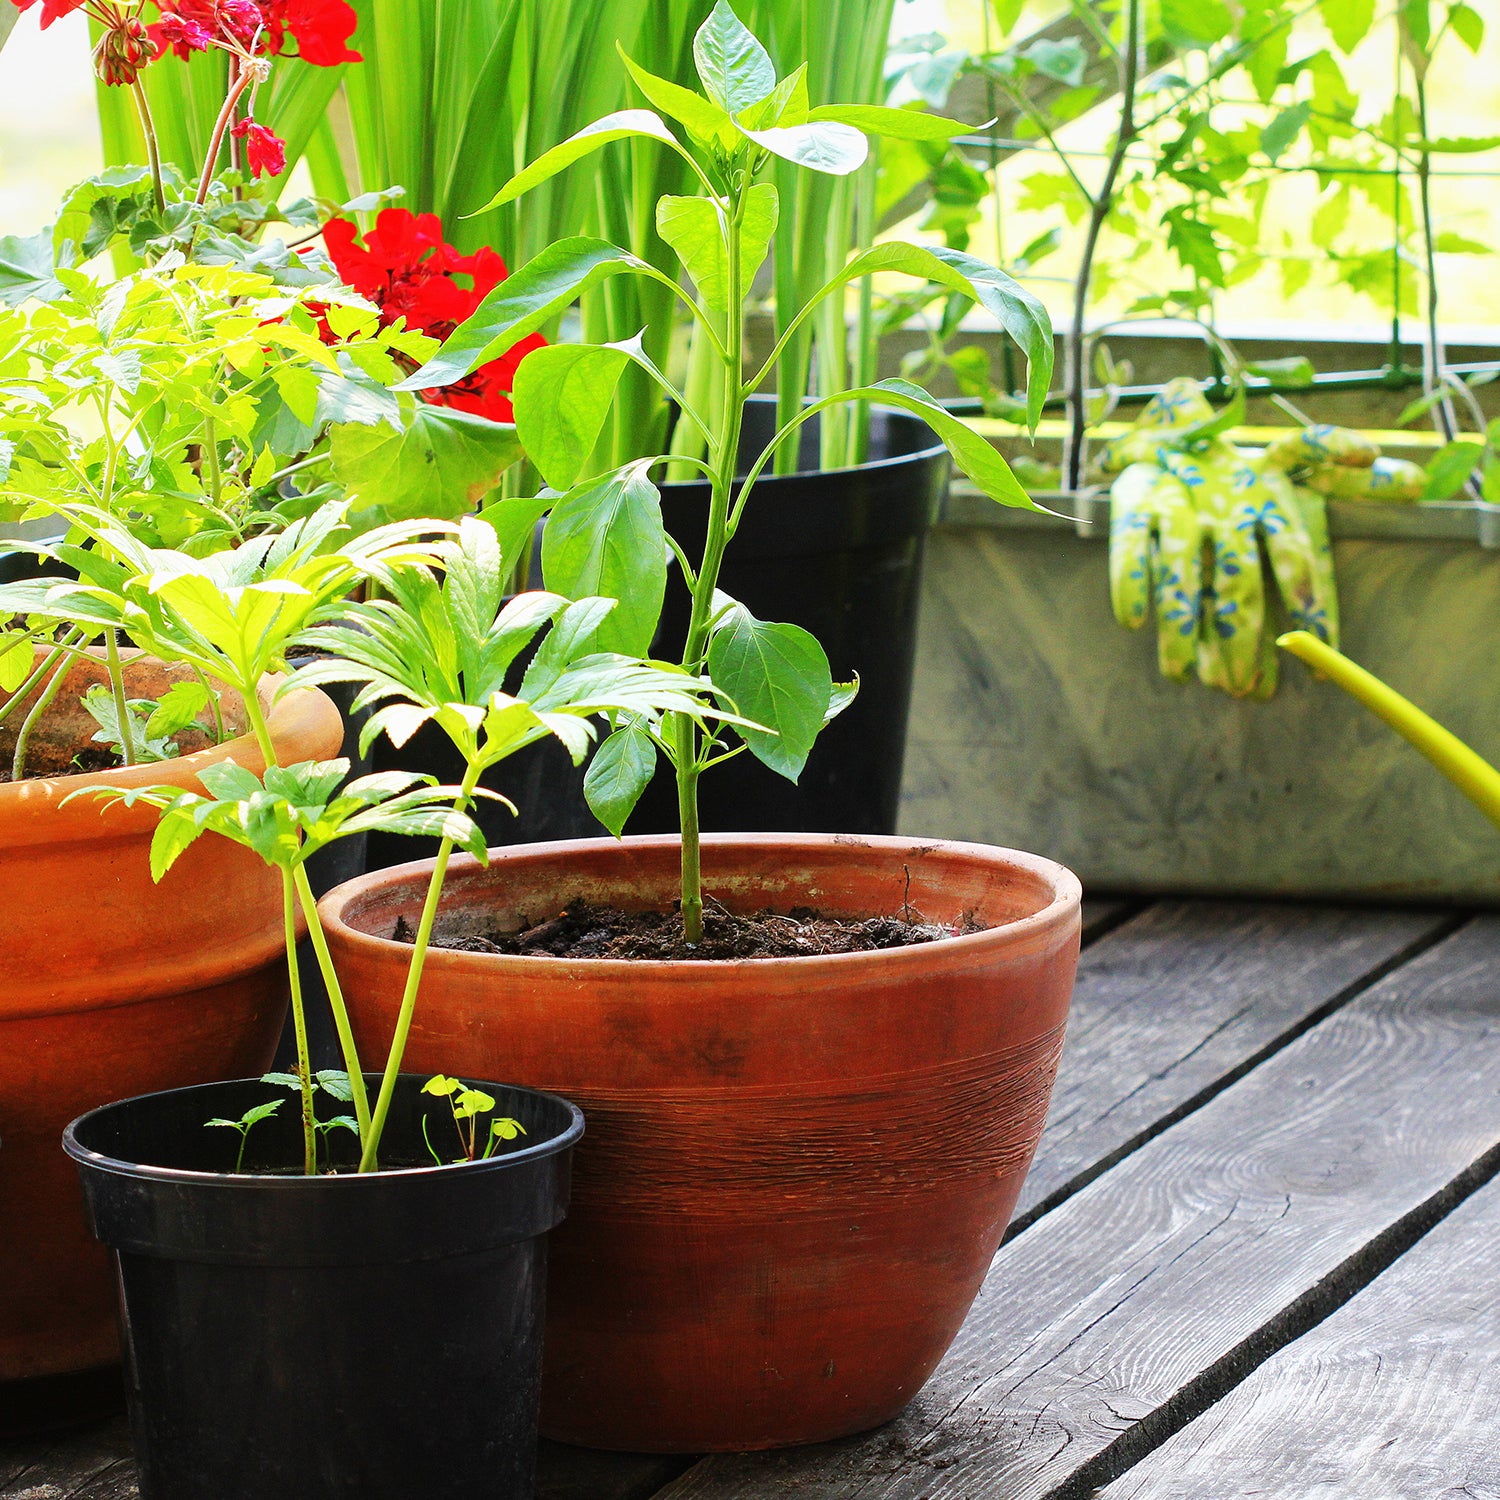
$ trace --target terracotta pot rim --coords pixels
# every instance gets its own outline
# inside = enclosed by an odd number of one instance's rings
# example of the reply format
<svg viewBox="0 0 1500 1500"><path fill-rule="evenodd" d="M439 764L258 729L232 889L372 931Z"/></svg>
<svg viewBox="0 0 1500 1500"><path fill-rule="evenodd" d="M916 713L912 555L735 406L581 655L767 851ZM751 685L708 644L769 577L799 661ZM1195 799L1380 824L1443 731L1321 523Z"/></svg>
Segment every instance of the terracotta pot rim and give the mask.
<svg viewBox="0 0 1500 1500"><path fill-rule="evenodd" d="M83 799L64 808L61 803L78 791L101 787L128 788L170 783L193 789L198 771L209 765L230 759L260 775L265 761L251 731L217 745L168 760L75 775L28 778L19 782L0 783L0 826L7 827L9 843L123 836L155 824L157 813L149 807L111 809L109 824L100 824L101 804ZM328 712L321 694L309 688L281 694L286 675L271 674L261 680L259 691L273 737L279 741L306 736ZM40 823L37 839L19 840L14 836L19 824Z"/></svg>
<svg viewBox="0 0 1500 1500"><path fill-rule="evenodd" d="M1006 864L1023 870L1051 887L1051 899L1035 913L980 930L903 947L851 953L721 960L664 960L504 955L432 948L426 964L474 972L560 973L565 969L581 970L602 980L669 975L698 982L710 976L829 966L845 976L862 967L912 964L923 967L986 946L1011 946L1058 928L1075 917L1083 899L1079 877L1058 862L1028 852L969 842L904 836L792 833L704 834L704 849L772 846L820 852L845 851L851 859L863 854L919 853ZM369 873L337 886L318 902L324 928L352 947L370 952L408 951L411 945L364 931L343 916L375 891L429 876L436 861L428 858ZM618 848L649 850L679 847L678 835L636 835L617 840L585 839L508 846L490 851L489 871L508 864L560 859L607 842ZM449 876L484 870L472 855L453 859Z"/></svg>

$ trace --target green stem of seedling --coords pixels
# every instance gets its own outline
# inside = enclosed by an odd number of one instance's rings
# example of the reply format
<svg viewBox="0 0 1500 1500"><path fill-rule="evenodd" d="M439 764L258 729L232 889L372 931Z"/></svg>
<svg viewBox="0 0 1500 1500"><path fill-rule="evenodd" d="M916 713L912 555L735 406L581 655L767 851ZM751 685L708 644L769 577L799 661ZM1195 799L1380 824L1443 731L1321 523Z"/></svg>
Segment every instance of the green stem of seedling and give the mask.
<svg viewBox="0 0 1500 1500"><path fill-rule="evenodd" d="M105 631L106 663L118 724L123 764L130 767L137 762L122 666L119 651L119 633L112 627Z"/></svg>
<svg viewBox="0 0 1500 1500"><path fill-rule="evenodd" d="M147 151L152 180L154 201L158 213L164 213L166 208L158 139L152 114L144 86L137 77L131 86Z"/></svg>
<svg viewBox="0 0 1500 1500"><path fill-rule="evenodd" d="M1389 686L1310 633L1299 631L1280 636L1277 644L1323 674L1394 728L1427 758L1493 822L1500 826L1500 772L1445 728Z"/></svg>
<svg viewBox="0 0 1500 1500"><path fill-rule="evenodd" d="M454 844L451 838L445 837L440 844L421 914L398 1016L369 1131L364 1138L359 1171L368 1172L378 1169L378 1149L404 1056L431 936ZM475 760L468 764L454 807L461 812L468 807L483 766Z"/></svg>
<svg viewBox="0 0 1500 1500"><path fill-rule="evenodd" d="M208 699L213 715L215 727L216 743L223 744L228 737L220 696L214 689L204 672L195 665L192 670L200 683L208 694Z"/></svg>
<svg viewBox="0 0 1500 1500"><path fill-rule="evenodd" d="M83 632L74 630L65 641L54 648L0 707L0 724L4 723L38 684L62 659L71 645L75 644L83 638Z"/></svg>
<svg viewBox="0 0 1500 1500"><path fill-rule="evenodd" d="M58 668L23 721L18 733L12 763L12 781L24 780L26 755L33 730L47 709L55 699L72 666L69 660Z"/></svg>
<svg viewBox="0 0 1500 1500"><path fill-rule="evenodd" d="M296 906L292 873L287 867L282 868L284 931L297 1057L297 1072L300 1082L305 1175L316 1175L317 1135L314 1112L314 1100L305 1013L297 957Z"/></svg>
<svg viewBox="0 0 1500 1500"><path fill-rule="evenodd" d="M368 1138L371 1122L370 1108L361 1065L346 1005L317 911L316 898L309 883L304 864L294 867L293 878L308 926L308 931L325 986L349 1080L361 1140Z"/></svg>
<svg viewBox="0 0 1500 1500"><path fill-rule="evenodd" d="M690 672L699 673L706 657L713 614L713 599L729 534L729 518L746 391L742 384L743 341L744 337L740 256L741 224L746 183L740 183L731 195L731 205L724 216L728 316L725 331L723 404L717 451L711 455L714 467L705 551L694 583L691 616L681 665ZM674 726L681 835L681 912L685 943L696 944L703 939L703 910L700 828L697 795L700 762L697 725L691 717L678 714Z"/></svg>

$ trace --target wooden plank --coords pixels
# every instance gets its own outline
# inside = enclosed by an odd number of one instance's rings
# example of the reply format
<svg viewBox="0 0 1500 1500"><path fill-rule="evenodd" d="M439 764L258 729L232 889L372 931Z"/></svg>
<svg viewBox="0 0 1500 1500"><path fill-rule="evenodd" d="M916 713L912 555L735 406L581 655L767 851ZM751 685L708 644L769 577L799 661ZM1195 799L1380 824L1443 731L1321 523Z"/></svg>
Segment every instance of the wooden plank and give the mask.
<svg viewBox="0 0 1500 1500"><path fill-rule="evenodd" d="M1102 1492L1106 1500L1200 1500L1208 1494L1244 1497L1340 1496L1407 1497L1423 1500L1500 1497L1500 1326L1494 1309L1500 1304L1500 1182L1479 1190L1371 1284L1319 1326L1283 1349L1228 1395Z"/></svg>
<svg viewBox="0 0 1500 1500"><path fill-rule="evenodd" d="M1146 903L1142 899L1118 898L1098 898L1086 897L1082 904L1082 942L1085 947L1144 908Z"/></svg>
<svg viewBox="0 0 1500 1500"><path fill-rule="evenodd" d="M1342 1002L1349 994L1454 927L1459 919L1442 913L1274 904L1160 901L1090 945L1081 959L1065 1051L1043 1139L1019 1202L1013 1234L1136 1146Z"/></svg>
<svg viewBox="0 0 1500 1500"><path fill-rule="evenodd" d="M898 1421L862 1439L785 1454L711 1457L663 1491L661 1500L825 1500L858 1496L860 1500L1058 1500L1085 1495L1129 1466L1132 1442L1151 1446L1209 1406L1252 1367L1353 1295L1500 1163L1500 918L1479 918L1376 985L1080 1192L1002 1249L959 1341L926 1389Z"/></svg>
<svg viewBox="0 0 1500 1500"><path fill-rule="evenodd" d="M0 1444L0 1500L137 1500L128 1426L121 1418L107 1425L45 1439L10 1441Z"/></svg>

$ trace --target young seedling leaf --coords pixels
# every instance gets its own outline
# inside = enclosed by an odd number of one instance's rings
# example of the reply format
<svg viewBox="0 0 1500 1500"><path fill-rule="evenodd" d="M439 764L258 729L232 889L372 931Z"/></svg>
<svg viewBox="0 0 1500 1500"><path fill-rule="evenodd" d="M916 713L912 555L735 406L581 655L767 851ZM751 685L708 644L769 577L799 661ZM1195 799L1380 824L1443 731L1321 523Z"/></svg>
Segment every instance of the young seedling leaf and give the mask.
<svg viewBox="0 0 1500 1500"><path fill-rule="evenodd" d="M500 355L527 335L537 330L589 289L607 278L627 271L650 274L650 267L636 256L595 237L577 236L554 242L492 290L469 317L454 330L437 353L395 390L419 391L448 385L467 376L480 365Z"/></svg>
<svg viewBox="0 0 1500 1500"><path fill-rule="evenodd" d="M658 489L647 476L649 461L631 465L569 492L555 503L542 540L543 575L548 588L574 599L596 596L620 600L618 608L601 621L591 649L639 655L646 653L658 622L665 593L668 551Z"/></svg>
<svg viewBox="0 0 1500 1500"><path fill-rule="evenodd" d="M829 175L848 175L863 165L868 156L868 137L852 126L829 121L760 130L741 129L746 137L773 154L815 171Z"/></svg>
<svg viewBox="0 0 1500 1500"><path fill-rule="evenodd" d="M316 1071L315 1077L320 1088L332 1097L342 1102L349 1102L354 1098L348 1071L325 1069Z"/></svg>
<svg viewBox="0 0 1500 1500"><path fill-rule="evenodd" d="M261 1075L261 1082L297 1091L301 1090L301 1080L298 1075L290 1072L273 1071Z"/></svg>
<svg viewBox="0 0 1500 1500"><path fill-rule="evenodd" d="M677 143L671 132L656 114L649 110L627 109L612 113L594 122L542 155L513 177L484 205L468 217L484 213L516 199L583 157L616 140L642 136L658 140L675 147Z"/></svg>
<svg viewBox="0 0 1500 1500"><path fill-rule="evenodd" d="M662 196L657 203L657 229L663 239L671 245L694 282L705 305L723 313L730 309L727 259L719 211L711 200L701 197ZM773 183L754 184L745 194L741 228L740 285L742 293L748 290L767 253L778 222L778 193Z"/></svg>
<svg viewBox="0 0 1500 1500"><path fill-rule="evenodd" d="M584 794L591 812L617 838L657 769L657 748L649 733L639 720L633 720L606 738L595 753L584 779Z"/></svg>
<svg viewBox="0 0 1500 1500"><path fill-rule="evenodd" d="M850 126L866 134L911 141L945 141L974 129L972 125L923 110L869 105L825 105L812 108L807 117L810 122L833 122Z"/></svg>
<svg viewBox="0 0 1500 1500"><path fill-rule="evenodd" d="M753 754L769 767L796 783L826 718L834 690L827 656L814 636L796 625L761 622L740 605L725 617L711 639L708 656L709 673L716 690L733 710L766 728L739 730Z"/></svg>
<svg viewBox="0 0 1500 1500"><path fill-rule="evenodd" d="M740 20L726 0L718 0L713 10L694 36L693 53L697 74L709 98L730 116L736 115L765 98L776 86L775 69L765 49Z"/></svg>

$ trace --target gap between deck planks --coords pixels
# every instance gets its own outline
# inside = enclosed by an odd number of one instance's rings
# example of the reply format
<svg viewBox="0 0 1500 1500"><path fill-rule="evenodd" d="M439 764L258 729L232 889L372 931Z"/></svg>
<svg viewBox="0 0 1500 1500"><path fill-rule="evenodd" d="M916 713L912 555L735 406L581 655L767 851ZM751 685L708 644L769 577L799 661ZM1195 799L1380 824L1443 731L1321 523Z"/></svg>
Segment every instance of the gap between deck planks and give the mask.
<svg viewBox="0 0 1500 1500"><path fill-rule="evenodd" d="M1136 1148L1165 1123L1204 1102L1228 1079L1287 1041L1378 975L1452 928L1454 918L1428 913L1254 904L1086 901L1085 940L1103 934L1084 954L1070 1025L1070 1035L1047 1132L1020 1206L1023 1224L1064 1200L1117 1157ZM539 1500L638 1500L655 1492L683 1461L615 1456L606 1459L550 1445L544 1452Z"/></svg>
<svg viewBox="0 0 1500 1500"><path fill-rule="evenodd" d="M707 1459L662 1493L661 1500L826 1500L857 1495L863 1500L1074 1500L1120 1474L1276 1350L1348 1299L1500 1166L1500 918L1482 916L1378 983L1064 1203L1003 1249L954 1351L904 1417L879 1432L813 1451Z"/></svg>
<svg viewBox="0 0 1500 1500"><path fill-rule="evenodd" d="M1381 1500L1500 1500L1500 1327L1495 1314L1500 1302L1500 1181L1478 1190L1385 1272L1320 1325L1276 1354L1229 1394L1103 1491L1102 1500L1307 1500L1347 1496Z"/></svg>

